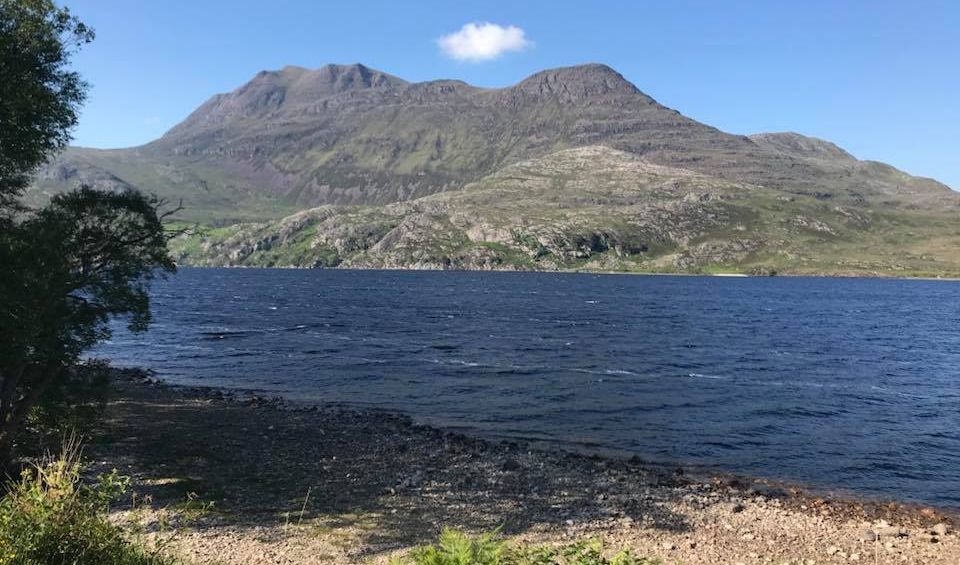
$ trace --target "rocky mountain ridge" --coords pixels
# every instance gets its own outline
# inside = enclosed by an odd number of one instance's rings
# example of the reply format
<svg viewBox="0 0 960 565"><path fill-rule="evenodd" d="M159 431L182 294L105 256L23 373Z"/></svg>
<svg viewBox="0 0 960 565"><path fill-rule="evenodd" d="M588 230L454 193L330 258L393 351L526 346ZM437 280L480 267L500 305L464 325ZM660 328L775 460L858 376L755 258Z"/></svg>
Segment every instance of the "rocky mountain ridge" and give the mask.
<svg viewBox="0 0 960 565"><path fill-rule="evenodd" d="M193 219L220 224L239 218L273 219L298 209L326 204L377 205L458 189L514 163L569 148L601 145L638 155L652 163L688 169L737 182L756 184L795 194L844 199L882 198L935 199L950 191L935 181L913 177L889 167L865 168L845 152L766 134L750 137L729 134L695 121L656 102L608 66L594 64L541 71L511 87L488 89L448 80L413 83L361 65L328 65L315 70L294 67L262 72L233 92L215 95L161 138L142 147L107 151L73 148L40 174L36 197L82 182L113 188L131 186L174 199L183 199Z"/></svg>

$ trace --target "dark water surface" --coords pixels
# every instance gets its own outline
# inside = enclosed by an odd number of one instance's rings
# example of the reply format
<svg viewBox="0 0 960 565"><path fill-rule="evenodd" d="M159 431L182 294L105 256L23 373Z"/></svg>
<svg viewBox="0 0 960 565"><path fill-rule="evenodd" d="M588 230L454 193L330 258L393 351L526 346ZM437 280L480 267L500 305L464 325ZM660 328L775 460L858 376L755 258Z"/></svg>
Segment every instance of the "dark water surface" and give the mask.
<svg viewBox="0 0 960 565"><path fill-rule="evenodd" d="M540 440L580 449L617 450L656 460L675 461L853 491L860 494L960 506L960 282L857 279L661 277L575 274L187 269L154 287L155 324L148 333L134 337L121 330L97 353L121 364L151 367L170 382L256 389L305 401L332 401L402 410L420 420L486 436Z"/></svg>

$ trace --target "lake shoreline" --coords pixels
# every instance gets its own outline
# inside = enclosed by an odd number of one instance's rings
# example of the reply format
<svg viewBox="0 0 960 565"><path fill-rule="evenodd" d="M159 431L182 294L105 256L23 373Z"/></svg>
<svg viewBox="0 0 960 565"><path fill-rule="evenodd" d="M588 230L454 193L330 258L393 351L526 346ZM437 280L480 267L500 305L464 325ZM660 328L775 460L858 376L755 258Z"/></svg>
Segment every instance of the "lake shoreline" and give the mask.
<svg viewBox="0 0 960 565"><path fill-rule="evenodd" d="M707 475L670 465L538 448L518 443L488 441L417 424L404 415L378 410L358 410L336 405L301 407L247 392L167 385L140 370L117 370L112 401L89 449L103 470L112 465L136 479L133 487L159 507L174 504L190 491L215 504L216 511L193 526L174 543L179 550L200 561L215 557L223 563L320 563L385 562L398 551L431 540L444 525L475 532L502 527L505 536L546 543L599 536L611 546L630 546L636 553L689 564L816 560L819 564L893 560L904 563L955 563L960 557L960 538L953 533L957 513L921 505L861 500L845 496L826 496L785 484L733 475ZM932 534L938 523L951 533Z"/></svg>
<svg viewBox="0 0 960 565"><path fill-rule="evenodd" d="M261 266L235 265L203 265L181 264L177 268L198 269L286 270L307 271L312 270L323 271L422 272L447 273L524 273L557 274L613 275L665 277L706 277L729 278L803 278L822 279L826 278L847 279L868 279L960 282L960 275L939 276L933 275L900 275L887 272L865 272L859 271L837 272L777 272L773 274L755 274L732 271L711 273L643 271L628 271L581 269L570 269L548 270L506 268L498 269L443 269L431 267L364 267L360 266L338 267Z"/></svg>

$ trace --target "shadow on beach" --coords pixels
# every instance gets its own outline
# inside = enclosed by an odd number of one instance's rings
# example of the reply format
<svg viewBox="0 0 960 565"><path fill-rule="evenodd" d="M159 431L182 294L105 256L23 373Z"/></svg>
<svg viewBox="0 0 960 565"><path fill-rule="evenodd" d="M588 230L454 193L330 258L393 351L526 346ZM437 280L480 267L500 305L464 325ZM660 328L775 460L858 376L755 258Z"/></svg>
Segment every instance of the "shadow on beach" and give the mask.
<svg viewBox="0 0 960 565"><path fill-rule="evenodd" d="M683 480L669 470L630 462L551 451L530 450L516 444L492 443L413 424L407 418L394 414L334 408L292 411L259 399L224 398L219 392L151 385L126 375L117 379L116 390L89 451L93 458L134 477L137 494L148 496L156 508L176 504L191 492L214 505L214 511L192 527L241 529L291 525L316 529L318 534L349 530L360 554L375 554L430 541L446 526L475 531L501 528L504 535L521 534L552 526L571 527L587 521L614 526L628 524L680 533L692 528L684 517L667 509L667 502L681 495Z"/></svg>

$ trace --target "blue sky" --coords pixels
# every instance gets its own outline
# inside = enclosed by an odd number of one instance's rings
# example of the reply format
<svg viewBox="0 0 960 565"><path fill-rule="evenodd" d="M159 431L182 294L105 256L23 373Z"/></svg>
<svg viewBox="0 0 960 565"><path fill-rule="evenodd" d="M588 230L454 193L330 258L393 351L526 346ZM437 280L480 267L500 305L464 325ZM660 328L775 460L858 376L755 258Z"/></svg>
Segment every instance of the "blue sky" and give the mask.
<svg viewBox="0 0 960 565"><path fill-rule="evenodd" d="M480 86L507 86L540 69L598 61L612 66L649 95L691 117L733 133L789 130L832 140L861 158L886 161L914 174L934 177L960 190L960 1L882 1L809 0L721 1L441 1L199 0L60 0L97 31L97 40L77 56L75 63L93 87L75 136L75 144L96 147L121 147L141 144L161 135L211 95L237 88L261 69L276 69L288 64L315 67L328 63L362 63L413 81L455 77ZM473 22L497 23L512 50L481 60L450 57L438 40Z"/></svg>

